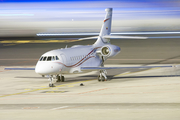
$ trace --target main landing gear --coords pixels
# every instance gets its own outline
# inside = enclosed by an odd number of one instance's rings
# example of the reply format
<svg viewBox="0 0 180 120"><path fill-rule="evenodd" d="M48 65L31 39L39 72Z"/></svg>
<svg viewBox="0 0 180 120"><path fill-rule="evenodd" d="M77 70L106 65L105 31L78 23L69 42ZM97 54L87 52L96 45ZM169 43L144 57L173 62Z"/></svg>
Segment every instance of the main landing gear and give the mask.
<svg viewBox="0 0 180 120"><path fill-rule="evenodd" d="M98 76L98 80L99 82L103 81L107 81L107 76L106 78L107 72L106 70L100 70L100 75Z"/></svg>
<svg viewBox="0 0 180 120"><path fill-rule="evenodd" d="M65 80L64 76L60 75L61 76L57 75L56 77L57 81L55 82L64 82ZM49 87L54 87L53 81L54 79L53 80L53 75L50 75L49 80L48 78L49 82L50 80Z"/></svg>
<svg viewBox="0 0 180 120"><path fill-rule="evenodd" d="M56 82L64 82L65 80L64 76L60 75L58 75L56 76L57 80Z"/></svg>

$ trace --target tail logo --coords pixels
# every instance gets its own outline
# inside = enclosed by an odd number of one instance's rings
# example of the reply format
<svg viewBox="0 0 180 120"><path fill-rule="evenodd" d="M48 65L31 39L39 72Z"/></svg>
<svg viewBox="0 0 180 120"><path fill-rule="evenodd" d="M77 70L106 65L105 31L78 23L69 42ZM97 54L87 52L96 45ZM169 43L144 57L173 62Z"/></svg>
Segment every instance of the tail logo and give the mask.
<svg viewBox="0 0 180 120"><path fill-rule="evenodd" d="M106 27L106 30L108 30L108 27Z"/></svg>
<svg viewBox="0 0 180 120"><path fill-rule="evenodd" d="M105 19L104 22L105 22L111 18L107 18L109 19Z"/></svg>

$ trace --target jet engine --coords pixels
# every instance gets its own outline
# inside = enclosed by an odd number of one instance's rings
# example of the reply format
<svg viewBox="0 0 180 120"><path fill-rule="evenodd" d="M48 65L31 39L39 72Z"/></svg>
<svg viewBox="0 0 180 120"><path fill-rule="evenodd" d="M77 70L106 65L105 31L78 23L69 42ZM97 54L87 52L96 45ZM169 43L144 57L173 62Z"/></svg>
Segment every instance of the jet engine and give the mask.
<svg viewBox="0 0 180 120"><path fill-rule="evenodd" d="M96 53L101 56L106 57L112 57L116 55L120 52L120 47L113 45L106 45L102 47L97 50Z"/></svg>

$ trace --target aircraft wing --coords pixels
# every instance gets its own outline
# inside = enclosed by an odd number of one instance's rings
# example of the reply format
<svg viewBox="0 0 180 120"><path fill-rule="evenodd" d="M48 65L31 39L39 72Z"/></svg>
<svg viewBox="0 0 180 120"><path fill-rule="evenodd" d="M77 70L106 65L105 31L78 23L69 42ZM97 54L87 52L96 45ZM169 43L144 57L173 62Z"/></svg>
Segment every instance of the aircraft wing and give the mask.
<svg viewBox="0 0 180 120"><path fill-rule="evenodd" d="M35 70L35 68L4 68L4 70Z"/></svg>
<svg viewBox="0 0 180 120"><path fill-rule="evenodd" d="M130 67L132 66L128 67L81 67L81 70L102 70L115 69L133 69L137 68L135 69L140 68L160 68L173 67L172 65L169 65L165 66L136 66L132 67L134 66Z"/></svg>

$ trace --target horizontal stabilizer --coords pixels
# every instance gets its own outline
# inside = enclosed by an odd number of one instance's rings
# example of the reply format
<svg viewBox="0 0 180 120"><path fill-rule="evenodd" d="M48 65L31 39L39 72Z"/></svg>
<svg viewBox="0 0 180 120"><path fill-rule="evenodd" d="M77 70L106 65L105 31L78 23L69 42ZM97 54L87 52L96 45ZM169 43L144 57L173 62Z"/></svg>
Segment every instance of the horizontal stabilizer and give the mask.
<svg viewBox="0 0 180 120"><path fill-rule="evenodd" d="M170 67L174 67L171 65L167 66L141 66L127 67L81 67L81 70L102 70L115 69L134 69L137 68L135 69L140 68L161 68Z"/></svg>
<svg viewBox="0 0 180 120"><path fill-rule="evenodd" d="M147 39L148 37L134 36L117 36L105 35L107 36L103 36L103 38L107 38L120 39Z"/></svg>
<svg viewBox="0 0 180 120"><path fill-rule="evenodd" d="M86 33L81 32L77 33L39 33L35 35L40 36L91 36L100 35L98 34L100 33L96 32L91 33L93 32ZM164 35L169 34L180 34L180 31L174 32L169 31L171 32L166 31L168 32L121 32L111 33L111 35L161 35L164 34L162 35L166 34Z"/></svg>
<svg viewBox="0 0 180 120"><path fill-rule="evenodd" d="M4 68L4 70L35 70L35 68Z"/></svg>
<svg viewBox="0 0 180 120"><path fill-rule="evenodd" d="M117 36L105 35L107 36L103 36L103 38L108 39L112 38L115 39L147 39L148 37L134 36ZM85 40L92 39L96 39L100 36L92 36L94 37L89 37L77 39L80 40Z"/></svg>
<svg viewBox="0 0 180 120"><path fill-rule="evenodd" d="M100 36L92 36L94 37L89 37L77 39L80 40L85 40L92 39L96 39Z"/></svg>

